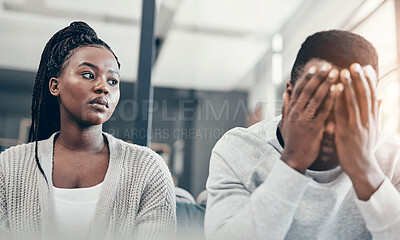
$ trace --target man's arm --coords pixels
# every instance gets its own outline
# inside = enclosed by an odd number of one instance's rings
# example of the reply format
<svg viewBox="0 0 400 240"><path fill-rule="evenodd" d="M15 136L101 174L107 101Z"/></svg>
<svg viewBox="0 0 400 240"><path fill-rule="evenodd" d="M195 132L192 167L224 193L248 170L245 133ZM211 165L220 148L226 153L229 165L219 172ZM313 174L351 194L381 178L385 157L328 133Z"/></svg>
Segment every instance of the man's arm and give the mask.
<svg viewBox="0 0 400 240"><path fill-rule="evenodd" d="M291 225L295 211L302 196L311 179L293 169L277 158L269 174L263 183L252 193L245 187L243 182L238 178L236 173L229 164L229 159L225 159L218 150L214 150L211 157L209 178L207 182L207 188L209 192L205 218L205 231L207 239L272 239L284 239ZM260 160L261 161L269 156L263 155Z"/></svg>
<svg viewBox="0 0 400 240"><path fill-rule="evenodd" d="M359 64L354 64L350 67L350 71L346 70L342 71L340 80L344 87L344 92L338 92L335 105L335 115L337 123L335 138L340 165L349 176L352 181L357 196L356 203L366 223L366 227L372 234L374 239L397 239L400 235L400 199L399 188L400 184L393 185L381 170L375 155L377 144L378 131L377 129L378 107L375 90L376 78L376 74L370 66L363 69ZM398 161L398 159L392 159L392 161Z"/></svg>
<svg viewBox="0 0 400 240"><path fill-rule="evenodd" d="M371 232L373 239L380 240L380 239L385 240L397 239L400 235L400 184L396 186L393 185L390 180L386 178L382 184L370 198L368 201L356 200L356 203L366 223L367 229Z"/></svg>

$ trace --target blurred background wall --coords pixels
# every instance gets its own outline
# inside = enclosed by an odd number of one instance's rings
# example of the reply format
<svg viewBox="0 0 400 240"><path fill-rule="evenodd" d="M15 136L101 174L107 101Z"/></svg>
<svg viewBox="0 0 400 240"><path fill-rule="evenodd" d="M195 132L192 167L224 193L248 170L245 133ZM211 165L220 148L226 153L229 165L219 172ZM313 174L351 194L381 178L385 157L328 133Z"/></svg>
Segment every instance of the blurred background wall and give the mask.
<svg viewBox="0 0 400 240"><path fill-rule="evenodd" d="M245 0L157 0L155 31L156 46L156 56L152 73L153 98L150 110L152 114L151 147L163 156L170 168L176 184L196 196L205 188L211 151L217 140L228 130L235 127L245 127L264 119L268 119L280 114L282 105L282 94L298 49L307 36L321 30L342 29L361 34L377 48L380 60L378 93L382 101L380 116L380 127L383 132L399 135L399 25L399 0ZM139 61L142 0L0 0L0 150L25 141L30 122L31 93L35 74L44 45L55 32L75 20L84 20L95 29L100 37L112 47L121 62L121 100L113 116L104 126L104 131L131 143L140 134L134 126L134 121L140 108L134 100L134 90L137 80ZM147 111L149 102L143 107Z"/></svg>

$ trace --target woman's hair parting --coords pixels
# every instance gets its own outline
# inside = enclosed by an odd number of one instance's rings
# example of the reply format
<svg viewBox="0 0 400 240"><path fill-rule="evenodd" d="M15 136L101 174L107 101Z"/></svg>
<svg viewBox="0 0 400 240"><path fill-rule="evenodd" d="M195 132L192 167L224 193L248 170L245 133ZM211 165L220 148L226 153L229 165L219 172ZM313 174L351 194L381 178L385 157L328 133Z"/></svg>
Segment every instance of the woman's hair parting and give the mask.
<svg viewBox="0 0 400 240"><path fill-rule="evenodd" d="M108 45L97 37L96 33L89 25L84 22L73 22L68 26L54 34L47 43L42 54L38 70L36 74L33 88L31 114L32 118L28 142L35 142L35 158L40 171L44 176L44 173L39 162L38 155L38 141L49 138L54 133L60 130L60 114L58 101L56 97L50 94L49 85L49 80L53 77L58 78L62 73L67 62L74 53L75 50L82 46L97 45L103 46L112 52L115 57L119 68L120 66L117 58Z"/></svg>

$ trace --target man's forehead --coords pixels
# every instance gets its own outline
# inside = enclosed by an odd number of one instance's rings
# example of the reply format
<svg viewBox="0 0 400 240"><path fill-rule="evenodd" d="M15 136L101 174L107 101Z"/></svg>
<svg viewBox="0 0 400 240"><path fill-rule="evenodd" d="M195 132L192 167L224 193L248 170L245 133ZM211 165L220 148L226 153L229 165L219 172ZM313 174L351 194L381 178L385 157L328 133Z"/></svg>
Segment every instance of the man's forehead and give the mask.
<svg viewBox="0 0 400 240"><path fill-rule="evenodd" d="M313 66L320 68L324 63L327 63L331 65L333 69L337 69L339 72L341 69L343 69L330 62L322 59L312 58L314 59L309 60L304 67L304 71L309 71L307 70Z"/></svg>

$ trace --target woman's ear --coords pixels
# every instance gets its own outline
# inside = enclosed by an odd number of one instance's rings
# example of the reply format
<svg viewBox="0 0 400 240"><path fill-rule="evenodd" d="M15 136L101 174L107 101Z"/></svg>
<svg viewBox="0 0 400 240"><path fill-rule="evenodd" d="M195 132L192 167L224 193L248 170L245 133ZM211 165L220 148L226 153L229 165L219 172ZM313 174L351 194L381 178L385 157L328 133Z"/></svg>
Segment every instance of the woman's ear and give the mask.
<svg viewBox="0 0 400 240"><path fill-rule="evenodd" d="M53 77L52 77L49 82L49 87L50 93L54 96L59 96L59 80L57 78Z"/></svg>

